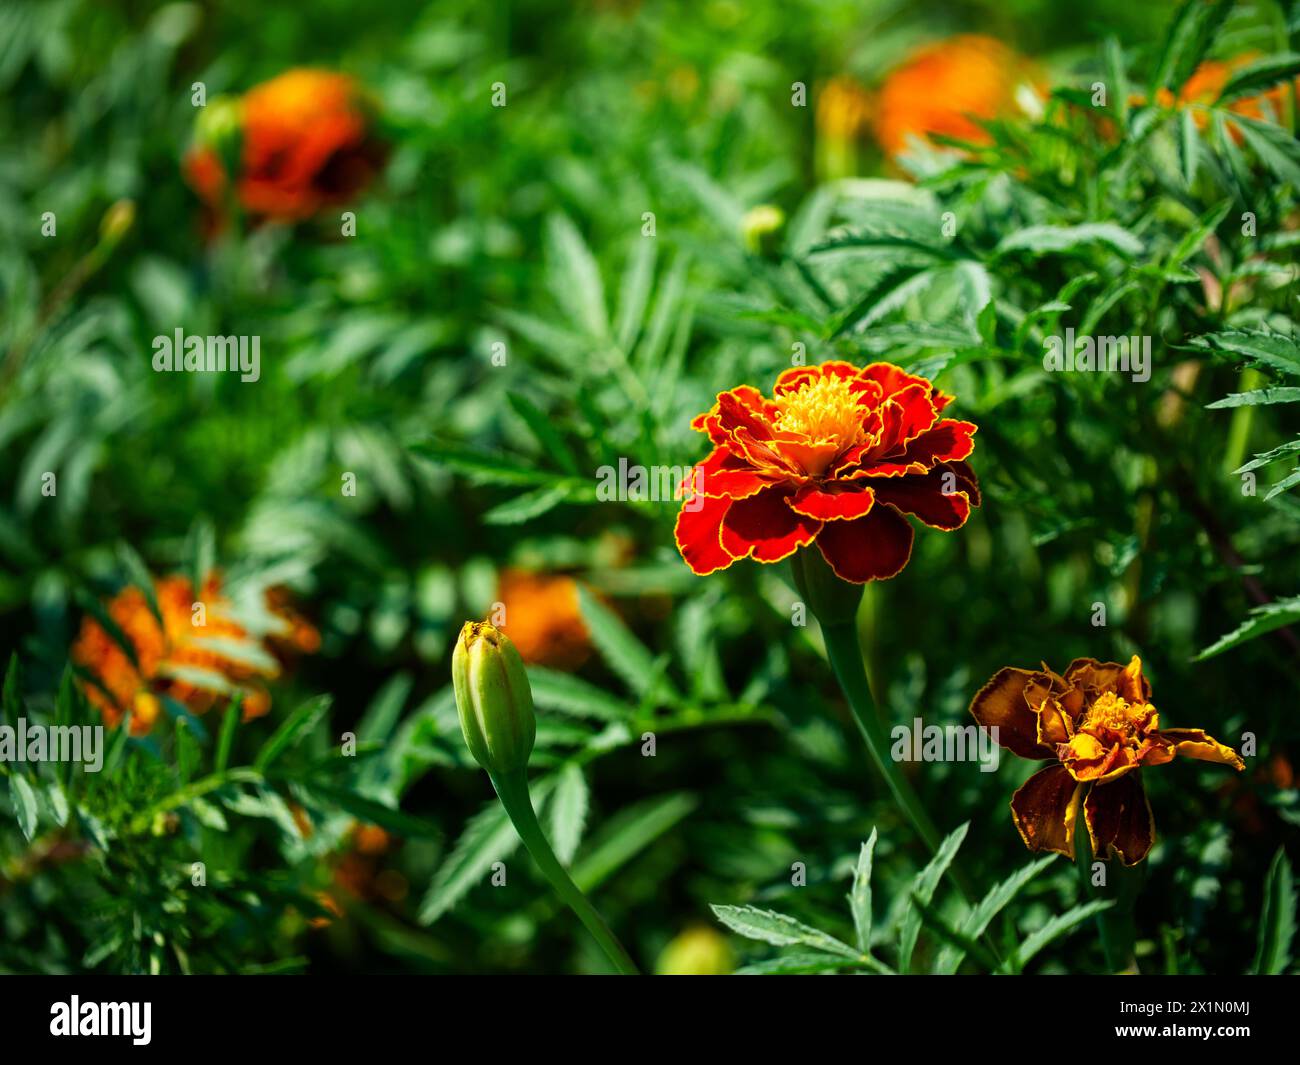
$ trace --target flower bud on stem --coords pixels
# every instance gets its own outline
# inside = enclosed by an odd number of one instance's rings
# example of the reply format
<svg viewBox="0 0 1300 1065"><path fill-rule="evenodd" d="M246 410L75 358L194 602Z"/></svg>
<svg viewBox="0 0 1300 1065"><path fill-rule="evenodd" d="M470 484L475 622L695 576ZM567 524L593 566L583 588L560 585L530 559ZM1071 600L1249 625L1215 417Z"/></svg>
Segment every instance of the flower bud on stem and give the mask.
<svg viewBox="0 0 1300 1065"><path fill-rule="evenodd" d="M561 900L569 906L587 928L620 974L637 975L638 971L629 955L556 857L538 821L528 788L527 765L535 740L536 726L532 695L523 662L510 640L489 623L469 622L461 630L452 660L453 687L463 734L472 756L487 772L507 814L527 850Z"/></svg>

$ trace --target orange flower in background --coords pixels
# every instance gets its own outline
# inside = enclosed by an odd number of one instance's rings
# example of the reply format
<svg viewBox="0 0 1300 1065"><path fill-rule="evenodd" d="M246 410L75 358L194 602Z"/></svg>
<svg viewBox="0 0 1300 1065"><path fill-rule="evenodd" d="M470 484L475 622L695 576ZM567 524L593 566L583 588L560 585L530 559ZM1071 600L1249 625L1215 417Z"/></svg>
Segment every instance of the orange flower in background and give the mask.
<svg viewBox="0 0 1300 1065"><path fill-rule="evenodd" d="M873 123L877 140L888 155L897 156L907 149L909 138L939 134L978 144L987 143L990 137L973 119L990 119L1016 112L1016 89L1034 80L1032 64L997 39L979 35L960 35L923 47L888 75L877 96Z"/></svg>
<svg viewBox="0 0 1300 1065"><path fill-rule="evenodd" d="M591 650L589 633L581 612L576 582L569 576L542 574L509 567L499 574L498 596L505 609L503 628L525 662L561 669L574 669L585 661Z"/></svg>
<svg viewBox="0 0 1300 1065"><path fill-rule="evenodd" d="M225 206L229 179L218 141L237 132L240 137L239 172L235 180L238 202L251 214L284 221L301 221L329 205L345 203L370 184L383 164L386 152L373 133L368 109L356 83L347 75L315 69L293 69L252 89L235 105L234 115L209 121L210 131L201 131L200 143L186 155L183 167L186 177L210 208L220 214ZM218 100L208 107L219 108Z"/></svg>
<svg viewBox="0 0 1300 1065"><path fill-rule="evenodd" d="M107 603L106 612L136 655L134 664L122 646L94 618L86 617L71 652L72 661L94 679L84 685L88 700L101 711L107 724L114 728L129 711L132 735L148 734L162 709L161 698L171 698L198 714L227 699L233 687L242 693L242 716L246 721L270 712L270 698L262 682L278 677L280 664L221 594L220 579L215 574L207 579L197 603L189 579L177 575L154 581L154 595L162 621L161 626L140 588L128 587ZM276 606L269 595L266 607L267 638L286 639L298 649L314 649L320 639L306 623Z"/></svg>
<svg viewBox="0 0 1300 1065"><path fill-rule="evenodd" d="M1013 821L1030 851L1053 851L1075 859L1075 823L1081 802L1094 856L1105 860L1117 854L1126 866L1144 860L1155 841L1154 819L1137 770L1168 763L1179 755L1245 769L1236 752L1198 729L1162 729L1138 656L1126 666L1087 658L1075 659L1061 676L1044 667L1037 672L1007 667L997 673L976 695L969 709L980 725L993 729L1000 745L1021 757L1040 760L1055 759L1055 763L1033 774L1011 799Z"/></svg>
<svg viewBox="0 0 1300 1065"><path fill-rule="evenodd" d="M1240 54L1225 61L1207 60L1202 63L1182 87L1176 99L1169 89L1160 89L1156 96L1158 104L1167 108L1178 106L1206 107L1216 103L1230 79L1241 69L1263 58L1259 53L1250 52ZM1237 98L1226 105L1229 111L1261 121L1275 120L1283 114L1285 85L1277 84L1262 94ZM1198 112L1193 118L1201 129L1207 124L1207 115ZM1139 96L1134 101L1139 104L1146 101ZM1234 137L1239 140L1240 134L1234 129ZM1295 85L1300 89L1300 79L1296 79Z"/></svg>
<svg viewBox="0 0 1300 1065"><path fill-rule="evenodd" d="M859 583L896 576L910 559L914 531L903 515L912 514L931 527L950 531L961 527L981 500L977 480L965 459L972 453L975 424L939 417L953 398L937 390L931 382L886 362L860 369L844 361L786 370L777 379L772 400L747 385L719 394L715 407L694 419L691 427L708 435L715 449L696 468L676 523L676 543L686 563L699 575L710 574L748 556L765 563L777 562L815 542L829 565L843 580Z"/></svg>

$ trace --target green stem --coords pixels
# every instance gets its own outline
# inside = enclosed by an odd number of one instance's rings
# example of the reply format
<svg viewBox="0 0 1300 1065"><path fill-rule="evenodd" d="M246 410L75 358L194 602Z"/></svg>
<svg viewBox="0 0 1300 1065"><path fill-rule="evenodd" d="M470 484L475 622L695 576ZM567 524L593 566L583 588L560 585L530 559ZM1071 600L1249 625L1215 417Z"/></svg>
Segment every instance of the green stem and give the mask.
<svg viewBox="0 0 1300 1065"><path fill-rule="evenodd" d="M618 972L623 975L640 975L635 964L599 913L573 881L555 855L539 823L532 803L525 768L509 774L488 773L498 795L520 838L534 861L560 897L574 912L598 943Z"/></svg>
<svg viewBox="0 0 1300 1065"><path fill-rule="evenodd" d="M1230 425L1223 466L1224 474L1231 474L1243 464L1249 444L1255 411L1255 405L1246 405L1237 408L1234 412ZM1242 370L1237 388L1237 392L1244 393L1261 387L1264 380L1263 375L1257 370L1247 368Z"/></svg>
<svg viewBox="0 0 1300 1065"><path fill-rule="evenodd" d="M905 811L918 834L933 853L938 850L941 837L912 786L888 754L888 740L877 714L874 701L863 665L855 625L852 621L822 622L822 632L831 666L843 691L872 760L899 806ZM969 887L955 866L949 866L948 874L968 903L972 895Z"/></svg>
<svg viewBox="0 0 1300 1065"><path fill-rule="evenodd" d="M1116 898L1114 907L1097 913L1094 917L1108 974L1137 970L1133 946L1136 931L1133 918L1134 882L1127 869L1117 859L1107 864L1107 873L1114 876L1115 882L1110 885ZM1097 896L1091 881L1094 855L1084 813L1085 804L1080 802L1075 827L1075 858L1081 893L1081 903Z"/></svg>

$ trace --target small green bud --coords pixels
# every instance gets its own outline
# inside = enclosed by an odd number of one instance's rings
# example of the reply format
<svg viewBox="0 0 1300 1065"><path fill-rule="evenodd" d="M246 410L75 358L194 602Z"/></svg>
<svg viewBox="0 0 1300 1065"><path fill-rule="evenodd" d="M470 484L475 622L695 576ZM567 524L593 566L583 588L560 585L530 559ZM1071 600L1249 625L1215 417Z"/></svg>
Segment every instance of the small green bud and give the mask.
<svg viewBox="0 0 1300 1065"><path fill-rule="evenodd" d="M453 683L460 723L468 747L475 760L490 773L507 774L523 769L527 764L535 741L536 727L531 690L521 657L511 642L503 633L487 622L467 622L459 633L452 661Z"/></svg>
<svg viewBox="0 0 1300 1065"><path fill-rule="evenodd" d="M766 204L751 208L743 217L741 225L742 237L746 248L751 254L769 256L774 256L778 249L778 235L785 222L785 213L778 207Z"/></svg>

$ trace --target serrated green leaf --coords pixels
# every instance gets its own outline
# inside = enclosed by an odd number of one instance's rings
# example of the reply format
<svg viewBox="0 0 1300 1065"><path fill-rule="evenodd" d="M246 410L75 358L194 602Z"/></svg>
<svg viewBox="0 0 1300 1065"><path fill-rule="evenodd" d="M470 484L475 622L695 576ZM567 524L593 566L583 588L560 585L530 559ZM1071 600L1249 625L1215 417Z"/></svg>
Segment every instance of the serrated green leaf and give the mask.
<svg viewBox="0 0 1300 1065"><path fill-rule="evenodd" d="M1075 907L1051 919L1039 929L1027 937L1003 966L1003 972L1020 972L1042 949L1096 914L1112 907L1115 902L1103 900L1094 900Z"/></svg>
<svg viewBox="0 0 1300 1065"><path fill-rule="evenodd" d="M540 708L562 712L575 717L608 721L628 721L635 717L636 708L608 692L570 674L538 666L529 666L528 673L535 704Z"/></svg>
<svg viewBox="0 0 1300 1065"><path fill-rule="evenodd" d="M584 892L595 888L635 856L695 810L699 801L689 792L674 792L666 795L656 796L619 811L589 836L580 855L569 870L573 880Z"/></svg>
<svg viewBox="0 0 1300 1065"><path fill-rule="evenodd" d="M547 250L547 277L552 293L572 322L594 339L603 340L608 338L610 332L601 277L593 255L574 224L567 216L556 214L548 219L546 228Z"/></svg>
<svg viewBox="0 0 1300 1065"><path fill-rule="evenodd" d="M976 906L961 926L960 931L967 940L976 941L985 933L989 925L999 912L1015 898L1027 883L1056 859L1053 855L1030 863L993 887ZM934 972L941 974L951 974L957 971L964 955L964 948L949 943L941 952L936 962Z"/></svg>
<svg viewBox="0 0 1300 1065"><path fill-rule="evenodd" d="M711 905L712 911L724 925L746 938L779 946L804 946L856 960L861 957L861 953L828 934L805 924L790 916L779 912L748 906Z"/></svg>
<svg viewBox="0 0 1300 1065"><path fill-rule="evenodd" d="M914 880L908 898L918 898L928 905L931 901L941 879L952 863L969 829L969 821L961 826L942 840L933 858ZM910 905L905 914L900 932L899 971L905 973L909 971L912 956L922 923L921 911Z"/></svg>
<svg viewBox="0 0 1300 1065"><path fill-rule="evenodd" d="M577 850L586 822L589 798L589 791L585 775L581 767L575 763L567 763L558 775L558 780L548 808L550 832L550 841L557 857L563 865L568 866Z"/></svg>
<svg viewBox="0 0 1300 1065"><path fill-rule="evenodd" d="M1143 244L1136 235L1114 223L1088 223L1072 226L1060 226L1040 225L1027 227L1012 233L1002 240L996 248L996 254L1000 256L1012 251L1029 251L1039 253L1062 253L1089 244L1099 243L1106 244L1122 254L1135 257L1143 252Z"/></svg>
<svg viewBox="0 0 1300 1065"><path fill-rule="evenodd" d="M868 839L861 847L849 896L850 905L855 931L856 944L861 952L866 953L870 952L870 943L872 928L872 898L871 881L874 850L877 840L877 833L874 827Z"/></svg>
<svg viewBox="0 0 1300 1065"><path fill-rule="evenodd" d="M1300 402L1300 388L1294 387L1262 388L1243 393L1233 393L1224 398L1206 405L1208 409L1221 409L1245 406L1268 405L1296 402Z"/></svg>
<svg viewBox="0 0 1300 1065"><path fill-rule="evenodd" d="M495 797L467 822L451 853L438 869L421 905L419 920L422 925L431 925L456 905L494 863L508 859L519 847L521 841L502 805ZM531 788L533 803L539 803L548 796L554 780L547 779L533 783Z"/></svg>
<svg viewBox="0 0 1300 1065"><path fill-rule="evenodd" d="M1300 620L1300 596L1278 600L1253 609L1248 617L1240 626L1197 654L1192 661L1203 661L1232 649L1248 641Z"/></svg>

